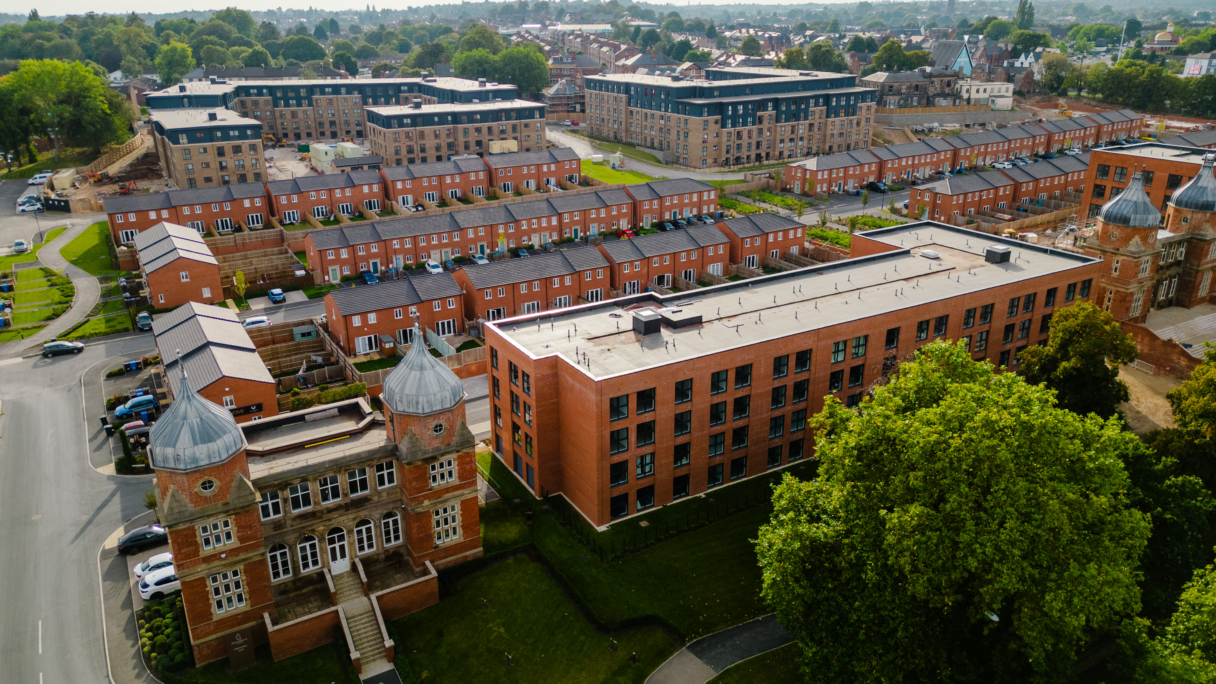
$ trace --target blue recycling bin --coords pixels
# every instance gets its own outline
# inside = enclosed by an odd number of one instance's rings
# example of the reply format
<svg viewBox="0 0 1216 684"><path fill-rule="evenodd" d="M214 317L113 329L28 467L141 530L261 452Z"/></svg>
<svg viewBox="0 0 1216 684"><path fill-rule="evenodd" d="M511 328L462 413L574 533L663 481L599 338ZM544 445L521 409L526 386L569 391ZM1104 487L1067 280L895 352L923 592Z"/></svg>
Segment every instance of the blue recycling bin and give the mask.
<svg viewBox="0 0 1216 684"><path fill-rule="evenodd" d="M125 370L129 372L135 372L141 370L141 362L138 360L131 360L124 363Z"/></svg>
<svg viewBox="0 0 1216 684"><path fill-rule="evenodd" d="M146 410L140 412L140 419L146 424L150 424L150 412Z"/></svg>

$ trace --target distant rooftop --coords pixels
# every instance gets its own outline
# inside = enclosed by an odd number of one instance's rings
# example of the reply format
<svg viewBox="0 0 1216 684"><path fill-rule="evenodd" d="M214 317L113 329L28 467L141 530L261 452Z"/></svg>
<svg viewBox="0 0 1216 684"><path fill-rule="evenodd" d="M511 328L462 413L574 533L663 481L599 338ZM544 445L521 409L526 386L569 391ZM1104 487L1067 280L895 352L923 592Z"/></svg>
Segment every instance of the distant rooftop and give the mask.
<svg viewBox="0 0 1216 684"><path fill-rule="evenodd" d="M174 130L188 128L246 126L252 126L261 129L262 122L255 119L243 117L231 110L223 108L212 108L210 109L159 109L151 110L151 117L153 121L159 123L167 130ZM213 113L215 118L210 118Z"/></svg>
<svg viewBox="0 0 1216 684"><path fill-rule="evenodd" d="M444 113L490 111L508 108L547 107L545 104L519 99L511 100L489 100L484 102L470 103L453 103L423 104L420 109L409 105L401 105L369 106L364 109L368 111L375 112L384 116L397 116L408 115L412 116Z"/></svg>
<svg viewBox="0 0 1216 684"><path fill-rule="evenodd" d="M1093 264L1094 259L932 222L918 222L864 233L866 237L891 245L894 251L667 296L649 294L620 298L548 314L529 315L488 323L533 358L557 355L597 380L705 356L949 298ZM633 310L649 308L677 307L683 316L700 316L703 323L677 329L664 326L661 331L643 338L632 331ZM988 264L983 257L986 246L1005 243L1013 250L1013 259L1007 264ZM929 259L920 254L927 247L939 253L940 259Z"/></svg>

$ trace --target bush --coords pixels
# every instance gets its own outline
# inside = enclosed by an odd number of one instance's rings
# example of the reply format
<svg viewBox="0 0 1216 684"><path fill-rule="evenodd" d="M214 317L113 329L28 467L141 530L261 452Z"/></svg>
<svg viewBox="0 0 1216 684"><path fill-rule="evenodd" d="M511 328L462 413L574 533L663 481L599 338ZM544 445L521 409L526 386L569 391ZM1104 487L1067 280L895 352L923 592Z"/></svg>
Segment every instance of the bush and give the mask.
<svg viewBox="0 0 1216 684"><path fill-rule="evenodd" d="M121 376L125 375L126 371L125 367L121 366L106 373L106 377L109 378Z"/></svg>
<svg viewBox="0 0 1216 684"><path fill-rule="evenodd" d="M323 391L318 394L316 403L327 404L361 396L366 393L366 383L354 383L330 390Z"/></svg>
<svg viewBox="0 0 1216 684"><path fill-rule="evenodd" d="M292 399L290 403L290 410L293 412L310 408L317 403L314 396L300 396Z"/></svg>
<svg viewBox="0 0 1216 684"><path fill-rule="evenodd" d="M301 393L300 389L297 387L298 388L293 388L290 393L292 397L298 397Z"/></svg>
<svg viewBox="0 0 1216 684"><path fill-rule="evenodd" d="M849 234L824 228L815 228L808 231L808 236L821 242L827 243L846 248L849 248L851 244L851 237Z"/></svg>

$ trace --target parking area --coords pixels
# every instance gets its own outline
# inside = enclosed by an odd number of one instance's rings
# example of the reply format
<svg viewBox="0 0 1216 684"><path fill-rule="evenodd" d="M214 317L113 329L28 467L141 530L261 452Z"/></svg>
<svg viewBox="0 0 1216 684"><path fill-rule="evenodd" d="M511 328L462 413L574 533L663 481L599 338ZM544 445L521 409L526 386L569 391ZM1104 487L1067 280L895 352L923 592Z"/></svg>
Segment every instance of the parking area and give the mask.
<svg viewBox="0 0 1216 684"><path fill-rule="evenodd" d="M103 425L120 426L127 422L142 421L148 427L158 417L160 410L154 407L136 410L133 415L127 415L121 418L116 415L116 408L138 396L155 396L155 388L150 368L144 367L111 377L105 375L120 366L117 361L108 367L99 370L103 392L100 405L95 404L90 407L90 420L96 420ZM115 431L107 428L108 444L108 463L110 464L123 455L122 443ZM133 452L140 456L146 447L147 431L136 429L129 439ZM127 363L132 361L138 363L139 359L131 359ZM99 463L94 463L94 467L99 467Z"/></svg>
<svg viewBox="0 0 1216 684"><path fill-rule="evenodd" d="M265 150L265 154L268 180L280 180L303 176L314 176L319 174L311 168L308 161L304 159L301 153L297 151L298 143L294 143L276 148Z"/></svg>

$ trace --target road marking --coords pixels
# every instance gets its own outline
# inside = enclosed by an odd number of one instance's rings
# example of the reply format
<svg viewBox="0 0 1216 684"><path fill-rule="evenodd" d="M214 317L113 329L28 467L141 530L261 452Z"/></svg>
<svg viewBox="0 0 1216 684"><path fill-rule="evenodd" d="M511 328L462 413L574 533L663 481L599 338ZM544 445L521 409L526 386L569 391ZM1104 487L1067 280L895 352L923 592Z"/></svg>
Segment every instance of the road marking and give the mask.
<svg viewBox="0 0 1216 684"><path fill-rule="evenodd" d="M41 518L42 516L42 514L36 514L32 516L31 520L37 520Z"/></svg>
<svg viewBox="0 0 1216 684"><path fill-rule="evenodd" d="M7 365L20 362L24 360L24 357L19 356L0 361L0 366Z"/></svg>
<svg viewBox="0 0 1216 684"><path fill-rule="evenodd" d="M43 621L39 620L38 625L38 651L41 656L42 653L42 622Z"/></svg>

